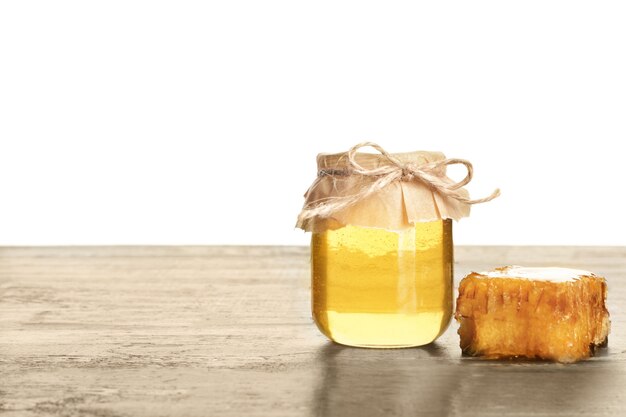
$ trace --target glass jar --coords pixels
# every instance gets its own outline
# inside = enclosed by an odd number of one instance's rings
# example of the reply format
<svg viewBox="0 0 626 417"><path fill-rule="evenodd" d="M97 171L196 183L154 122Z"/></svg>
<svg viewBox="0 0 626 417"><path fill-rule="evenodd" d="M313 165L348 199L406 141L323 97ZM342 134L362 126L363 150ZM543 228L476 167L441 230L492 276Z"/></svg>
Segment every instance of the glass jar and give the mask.
<svg viewBox="0 0 626 417"><path fill-rule="evenodd" d="M499 189L483 199L472 200L463 188L472 178L473 167L468 160L448 159L440 152L414 152L390 154L375 143L361 143L346 152L335 154L321 154L317 156L318 176L305 195L305 202L296 226L312 233L311 247L312 281L312 309L314 321L324 335L336 342L352 346L385 348L427 345L441 335L448 326L452 315L453 255L452 222L470 214L470 205L489 201L499 195ZM467 170L467 177L456 183L446 176L447 165L462 164ZM373 147L379 154L356 152L364 146Z"/></svg>
<svg viewBox="0 0 626 417"><path fill-rule="evenodd" d="M435 221L415 223L413 227L400 231L351 226L312 234L312 310L314 320L321 332L333 341L346 345L368 347L404 347L425 345L433 341L443 333L448 326L452 315L453 253L452 220L447 219Z"/></svg>

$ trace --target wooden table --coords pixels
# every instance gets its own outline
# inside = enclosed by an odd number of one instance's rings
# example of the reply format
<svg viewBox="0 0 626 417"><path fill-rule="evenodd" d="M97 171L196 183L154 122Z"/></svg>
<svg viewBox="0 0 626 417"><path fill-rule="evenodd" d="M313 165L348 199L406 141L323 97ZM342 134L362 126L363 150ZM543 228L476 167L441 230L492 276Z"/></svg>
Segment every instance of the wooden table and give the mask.
<svg viewBox="0 0 626 417"><path fill-rule="evenodd" d="M612 325L609 347L589 362L567 365L535 362L487 361L461 357L455 322L438 342L422 348L383 350L347 348L328 342L316 329L310 317L309 296L308 248L297 247L72 247L64 248L0 248L0 416L246 416L442 416L513 415L517 416L626 415L626 350L624 302L626 294L626 248L534 247L459 247L456 251L456 279L471 271L504 264L563 265L592 270L607 277Z"/></svg>

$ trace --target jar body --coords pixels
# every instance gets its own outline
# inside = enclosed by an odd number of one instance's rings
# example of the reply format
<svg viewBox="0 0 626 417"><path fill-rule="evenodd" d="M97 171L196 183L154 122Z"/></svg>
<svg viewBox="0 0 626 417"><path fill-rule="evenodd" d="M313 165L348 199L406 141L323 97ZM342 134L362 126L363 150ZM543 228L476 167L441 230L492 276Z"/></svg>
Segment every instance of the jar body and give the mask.
<svg viewBox="0 0 626 417"><path fill-rule="evenodd" d="M335 342L352 346L385 348L418 346L430 343L443 333L449 324L452 312L453 247L451 219L417 223L409 229L398 232L383 229L348 226L313 234L311 246L312 256L312 305L313 317L320 331Z"/></svg>

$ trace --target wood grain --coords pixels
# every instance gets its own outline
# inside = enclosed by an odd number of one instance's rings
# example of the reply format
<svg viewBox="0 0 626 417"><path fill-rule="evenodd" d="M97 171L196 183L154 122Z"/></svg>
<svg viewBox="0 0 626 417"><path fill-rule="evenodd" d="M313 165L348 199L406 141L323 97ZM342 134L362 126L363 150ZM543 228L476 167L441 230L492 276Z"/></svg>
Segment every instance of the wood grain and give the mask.
<svg viewBox="0 0 626 417"><path fill-rule="evenodd" d="M624 302L626 297L626 248L540 247L457 247L456 252L456 279L469 272L503 264L558 265L587 269L607 277L612 328L608 348L590 361L572 365L537 362L484 361L460 356L456 323L435 343L423 348L391 350L354 349L332 344L319 334L309 315L309 249L300 247L69 247L61 248L0 248L0 416L373 416L377 415L516 416L625 415L626 350Z"/></svg>

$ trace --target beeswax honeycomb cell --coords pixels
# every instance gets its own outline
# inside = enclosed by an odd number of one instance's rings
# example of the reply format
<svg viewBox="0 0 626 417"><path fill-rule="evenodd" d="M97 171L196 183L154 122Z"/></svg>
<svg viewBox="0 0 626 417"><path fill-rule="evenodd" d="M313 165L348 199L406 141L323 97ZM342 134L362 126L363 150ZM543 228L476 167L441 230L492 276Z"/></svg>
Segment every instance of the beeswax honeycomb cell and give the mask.
<svg viewBox="0 0 626 417"><path fill-rule="evenodd" d="M460 346L464 354L495 359L517 357L551 360L561 362L574 362L592 356L595 348L606 344L610 327L609 314L605 306L607 287L605 279L589 272L562 268L538 268L505 267L483 273L471 273L460 282L455 318L459 323Z"/></svg>

